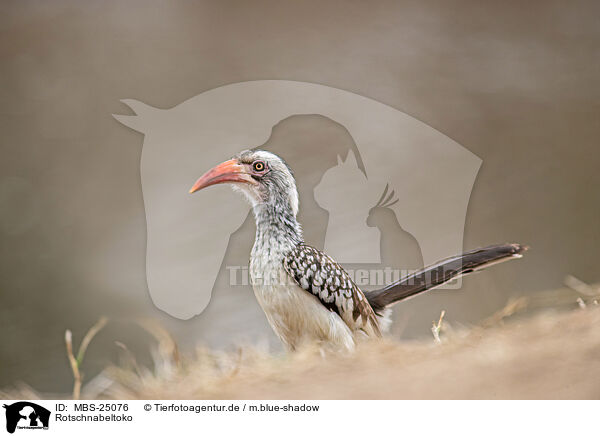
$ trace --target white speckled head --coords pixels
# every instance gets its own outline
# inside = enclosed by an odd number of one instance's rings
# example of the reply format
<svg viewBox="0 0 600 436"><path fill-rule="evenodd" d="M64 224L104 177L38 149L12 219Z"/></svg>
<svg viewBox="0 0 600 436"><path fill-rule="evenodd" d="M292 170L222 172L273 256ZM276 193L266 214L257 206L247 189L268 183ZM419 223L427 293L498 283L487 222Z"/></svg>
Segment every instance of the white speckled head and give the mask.
<svg viewBox="0 0 600 436"><path fill-rule="evenodd" d="M295 180L289 167L282 158L270 152L262 150L247 150L240 153L234 157L245 169L248 174L257 182L256 184L244 183L236 183L232 185L235 190L244 193L252 205L267 204L289 206L294 216L298 213L299 202Z"/></svg>

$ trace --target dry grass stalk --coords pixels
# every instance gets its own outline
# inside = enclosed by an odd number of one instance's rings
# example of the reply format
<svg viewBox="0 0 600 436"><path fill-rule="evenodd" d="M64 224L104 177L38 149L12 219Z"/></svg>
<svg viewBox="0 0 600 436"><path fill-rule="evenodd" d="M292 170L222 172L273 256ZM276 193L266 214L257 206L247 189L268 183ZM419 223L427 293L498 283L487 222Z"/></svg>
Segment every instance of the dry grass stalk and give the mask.
<svg viewBox="0 0 600 436"><path fill-rule="evenodd" d="M434 338L434 339L437 343L441 343L440 334L442 327L443 319L445 315L445 310L442 310L439 319L437 323L434 321L432 323L432 330L431 328Z"/></svg>
<svg viewBox="0 0 600 436"><path fill-rule="evenodd" d="M82 381L82 374L80 370L80 367L82 363L87 349L91 341L96 335L106 324L108 320L104 317L102 317L90 328L84 337L80 345L77 353L77 357L74 356L72 341L72 332L67 329L65 333L65 339L67 355L74 378L73 392L72 396L74 400L78 400L80 397Z"/></svg>
<svg viewBox="0 0 600 436"><path fill-rule="evenodd" d="M181 358L178 345L170 333L156 321L151 319L139 320L138 324L142 327L156 339L158 343L157 348L153 354L155 367L159 367L165 372L172 372L181 365Z"/></svg>
<svg viewBox="0 0 600 436"><path fill-rule="evenodd" d="M503 308L481 322L480 325L485 328L491 327L503 323L506 318L510 317L516 313L520 312L526 309L529 304L529 300L525 297L520 297L515 299L510 299L507 303Z"/></svg>
<svg viewBox="0 0 600 436"><path fill-rule="evenodd" d="M590 285L575 277L571 275L566 275L564 282L566 286L587 297L596 297L600 296L600 288L596 285Z"/></svg>

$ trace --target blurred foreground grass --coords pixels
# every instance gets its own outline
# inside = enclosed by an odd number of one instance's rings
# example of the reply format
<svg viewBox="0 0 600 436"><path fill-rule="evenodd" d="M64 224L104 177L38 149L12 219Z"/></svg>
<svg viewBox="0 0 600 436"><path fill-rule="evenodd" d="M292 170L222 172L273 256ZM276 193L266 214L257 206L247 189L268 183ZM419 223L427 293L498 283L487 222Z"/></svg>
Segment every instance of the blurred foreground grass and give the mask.
<svg viewBox="0 0 600 436"><path fill-rule="evenodd" d="M354 354L324 354L316 348L307 347L296 352L274 354L251 347L243 347L233 352L218 352L199 348L194 355L180 356L177 346L168 333L150 321L143 325L157 340L153 368L141 367L124 344L116 343L122 349L123 359L119 365L106 368L101 374L83 384L80 398L131 399L468 399L555 399L559 398L600 399L600 308L595 297L584 296L583 289L578 289L582 296L544 293L532 300L515 300L478 326L453 328L440 318L433 323L434 336L430 340L402 342L387 339L362 343ZM62 397L38 393L23 383L0 392L0 398L36 399ZM528 305L539 310L519 314ZM554 304L548 309L548 300Z"/></svg>

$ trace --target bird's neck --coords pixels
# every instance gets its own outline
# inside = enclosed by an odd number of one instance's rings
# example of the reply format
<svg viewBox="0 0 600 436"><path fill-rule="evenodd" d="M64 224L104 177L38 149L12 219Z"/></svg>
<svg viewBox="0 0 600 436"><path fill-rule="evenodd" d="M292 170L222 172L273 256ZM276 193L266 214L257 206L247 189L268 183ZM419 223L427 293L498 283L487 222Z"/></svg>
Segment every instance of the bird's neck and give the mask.
<svg viewBox="0 0 600 436"><path fill-rule="evenodd" d="M288 202L271 202L253 205L253 209L256 225L256 236L254 246L252 252L252 256L267 256L276 261L278 257L284 256L301 242L303 241L302 231L295 214Z"/></svg>

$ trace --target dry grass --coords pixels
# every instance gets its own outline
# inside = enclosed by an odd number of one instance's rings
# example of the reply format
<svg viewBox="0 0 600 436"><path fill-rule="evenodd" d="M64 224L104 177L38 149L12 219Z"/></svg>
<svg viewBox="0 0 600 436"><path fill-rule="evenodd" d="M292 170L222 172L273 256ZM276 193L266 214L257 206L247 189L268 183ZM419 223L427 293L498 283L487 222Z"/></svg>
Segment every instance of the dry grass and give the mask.
<svg viewBox="0 0 600 436"><path fill-rule="evenodd" d="M563 398L600 399L600 310L591 298L580 310L572 295L570 310L549 310L517 319L510 316L525 307L526 301L521 299L510 302L505 308L479 326L466 329L454 329L441 318L433 324L439 340L400 343L390 340L365 342L352 355L332 354L324 355L316 348L305 348L293 354L272 354L249 347L229 353L221 353L200 348L194 356L180 356L176 345L168 333L155 324L146 323L145 328L156 337L155 364L151 370L140 366L124 344L117 344L123 349L124 361L119 367L110 367L83 386L81 398L138 399L472 399L548 399ZM24 385L0 394L0 398L36 398L41 396Z"/></svg>
<svg viewBox="0 0 600 436"><path fill-rule="evenodd" d="M88 347L91 341L96 335L108 322L107 318L101 317L95 325L91 327L84 337L80 345L76 357L73 352L72 333L70 330L66 330L65 335L65 340L67 355L74 379L73 393L72 398L77 401L80 397L80 393L83 379L80 369Z"/></svg>
<svg viewBox="0 0 600 436"><path fill-rule="evenodd" d="M250 399L308 399L474 398L600 398L600 309L588 309L559 314L548 313L489 329L478 328L447 333L439 345L433 342L399 343L390 340L364 343L354 355L330 355L323 358L316 349L305 349L290 355L275 356L248 349L232 354L216 354L202 349L196 358L167 373L137 375L127 370L113 368L105 375L115 381L105 393L109 398Z"/></svg>

